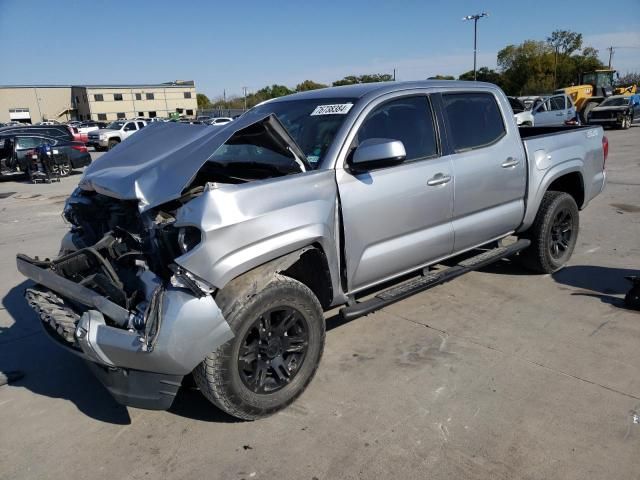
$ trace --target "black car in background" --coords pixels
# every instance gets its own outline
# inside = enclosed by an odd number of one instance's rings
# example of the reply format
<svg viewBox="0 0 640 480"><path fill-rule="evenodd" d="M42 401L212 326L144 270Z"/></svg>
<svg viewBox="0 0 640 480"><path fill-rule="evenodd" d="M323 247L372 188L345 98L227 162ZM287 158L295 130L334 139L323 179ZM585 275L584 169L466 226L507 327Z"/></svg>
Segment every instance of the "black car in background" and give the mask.
<svg viewBox="0 0 640 480"><path fill-rule="evenodd" d="M91 163L91 157L85 145L81 142L66 139L61 136L57 137L48 136L33 130L31 126L28 132L0 129L0 177L14 174L20 172L30 174L30 167L39 147L43 145L49 145L52 151L58 158L62 157L64 160L53 165L53 173L61 177L68 176L72 170L86 166Z"/></svg>
<svg viewBox="0 0 640 480"><path fill-rule="evenodd" d="M40 135L48 137L63 139L69 141L74 141L74 133L71 127L67 125L14 125L0 128L0 135L4 135L10 132L14 134Z"/></svg>

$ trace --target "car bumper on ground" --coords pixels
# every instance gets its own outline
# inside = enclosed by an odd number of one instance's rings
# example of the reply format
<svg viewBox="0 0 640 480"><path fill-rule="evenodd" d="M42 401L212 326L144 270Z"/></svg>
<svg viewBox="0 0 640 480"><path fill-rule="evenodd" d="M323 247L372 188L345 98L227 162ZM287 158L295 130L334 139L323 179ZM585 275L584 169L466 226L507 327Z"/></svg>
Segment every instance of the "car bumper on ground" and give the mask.
<svg viewBox="0 0 640 480"><path fill-rule="evenodd" d="M48 334L59 344L88 361L92 370L117 401L125 405L150 409L165 409L170 407L180 386L183 376L191 372L207 355L232 338L233 333L211 295L197 297L185 289L169 287L156 288L154 292L161 292L147 300L157 305L147 310L144 315L157 315L156 332L151 344L145 341L145 332L107 325L106 317L118 323L130 322L131 316L141 314L129 311L91 290L59 275L40 262L23 255L17 255L17 266L19 271L39 285L38 289L27 289L26 296L31 307L38 313ZM88 308L78 308L77 304Z"/></svg>

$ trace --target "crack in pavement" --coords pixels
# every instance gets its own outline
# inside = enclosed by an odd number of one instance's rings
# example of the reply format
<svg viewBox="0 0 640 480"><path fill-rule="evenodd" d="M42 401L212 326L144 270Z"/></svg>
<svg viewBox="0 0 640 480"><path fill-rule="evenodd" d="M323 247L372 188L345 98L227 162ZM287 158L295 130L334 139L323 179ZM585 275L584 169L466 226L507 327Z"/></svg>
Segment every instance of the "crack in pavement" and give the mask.
<svg viewBox="0 0 640 480"><path fill-rule="evenodd" d="M632 399L640 400L640 397L599 383L597 382L550 367L541 363L517 356L504 351L498 348L487 345L467 337L456 335L440 329L424 324L389 311L385 310L385 313L389 314L398 318L440 333L449 336L456 338L487 349L492 350L504 355L550 371L556 374L565 376L585 383L590 384Z"/></svg>

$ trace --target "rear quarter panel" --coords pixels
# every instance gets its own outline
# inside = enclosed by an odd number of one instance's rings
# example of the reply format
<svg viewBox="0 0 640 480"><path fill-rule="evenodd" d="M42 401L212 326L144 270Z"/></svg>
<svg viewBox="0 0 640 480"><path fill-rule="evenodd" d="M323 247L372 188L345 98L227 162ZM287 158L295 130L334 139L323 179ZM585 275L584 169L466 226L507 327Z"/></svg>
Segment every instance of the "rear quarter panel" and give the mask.
<svg viewBox="0 0 640 480"><path fill-rule="evenodd" d="M590 201L603 190L605 183L604 161L602 145L603 131L601 127L578 128L574 131L566 131L522 139L528 159L528 173L529 177L525 216L522 224L518 231L523 231L529 228L534 220L543 197L551 184L557 179L564 175L575 172L581 176L584 192L584 202L577 206L581 209L585 208Z"/></svg>

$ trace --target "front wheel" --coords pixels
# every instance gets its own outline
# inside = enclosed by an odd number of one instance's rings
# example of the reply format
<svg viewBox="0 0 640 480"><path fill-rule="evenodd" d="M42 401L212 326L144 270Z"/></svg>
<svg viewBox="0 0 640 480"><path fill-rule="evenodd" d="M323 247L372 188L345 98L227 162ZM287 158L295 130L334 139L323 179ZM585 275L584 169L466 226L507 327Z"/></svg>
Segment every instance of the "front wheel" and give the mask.
<svg viewBox="0 0 640 480"><path fill-rule="evenodd" d="M274 275L273 279L260 291L243 302L234 302L231 306L219 305L234 334L234 338L210 354L205 359L193 372L195 381L206 398L227 413L240 419L253 420L273 414L291 404L304 390L314 376L323 352L325 335L325 326L322 308L312 291L302 283L284 276Z"/></svg>
<svg viewBox="0 0 640 480"><path fill-rule="evenodd" d="M532 226L523 236L531 240L531 245L521 255L521 259L526 267L539 273L552 273L563 267L570 258L575 247L579 229L579 212L575 200L568 193L553 191L548 191L544 196Z"/></svg>
<svg viewBox="0 0 640 480"><path fill-rule="evenodd" d="M117 146L120 142L121 141L114 139L112 139L108 141L108 145L107 149L110 150L111 150Z"/></svg>

